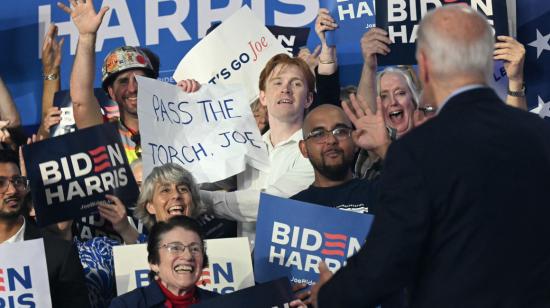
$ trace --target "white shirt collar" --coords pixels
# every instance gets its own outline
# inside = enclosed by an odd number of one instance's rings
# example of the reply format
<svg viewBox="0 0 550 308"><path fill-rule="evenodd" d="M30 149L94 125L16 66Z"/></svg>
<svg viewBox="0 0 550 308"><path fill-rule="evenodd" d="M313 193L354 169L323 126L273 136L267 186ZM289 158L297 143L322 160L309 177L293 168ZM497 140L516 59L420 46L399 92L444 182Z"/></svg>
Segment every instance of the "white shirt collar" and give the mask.
<svg viewBox="0 0 550 308"><path fill-rule="evenodd" d="M271 140L270 139L271 134L271 130L269 130L265 133L262 136L263 141L265 142L269 150L273 149L273 148L285 145L285 144L294 142L297 143L301 140L303 139L302 133L302 129L299 129L286 140L281 142L273 147Z"/></svg>
<svg viewBox="0 0 550 308"><path fill-rule="evenodd" d="M24 235L26 227L26 221L27 220L23 219L23 223L21 227L13 236L9 238L5 241L2 243L13 243L20 242L24 241Z"/></svg>

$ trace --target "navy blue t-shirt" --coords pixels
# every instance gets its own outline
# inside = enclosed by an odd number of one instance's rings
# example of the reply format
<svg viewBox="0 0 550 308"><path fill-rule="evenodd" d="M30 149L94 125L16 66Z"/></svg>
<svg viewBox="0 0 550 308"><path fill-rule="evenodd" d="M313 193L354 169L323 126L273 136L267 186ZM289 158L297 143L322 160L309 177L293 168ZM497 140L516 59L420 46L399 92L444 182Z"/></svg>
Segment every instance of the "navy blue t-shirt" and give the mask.
<svg viewBox="0 0 550 308"><path fill-rule="evenodd" d="M376 214L375 210L377 197L377 190L375 187L377 182L370 181L362 179L353 179L343 184L332 187L316 187L312 185L308 188L289 198L291 199L346 210L362 213Z"/></svg>

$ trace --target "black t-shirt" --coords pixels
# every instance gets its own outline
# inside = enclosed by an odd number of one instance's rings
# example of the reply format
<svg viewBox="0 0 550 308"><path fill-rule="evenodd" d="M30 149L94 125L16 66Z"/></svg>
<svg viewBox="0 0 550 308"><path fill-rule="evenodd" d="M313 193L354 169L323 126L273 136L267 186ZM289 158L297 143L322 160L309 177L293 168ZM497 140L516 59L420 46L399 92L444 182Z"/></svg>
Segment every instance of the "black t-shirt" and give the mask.
<svg viewBox="0 0 550 308"><path fill-rule="evenodd" d="M362 213L366 213L375 214L376 200L377 195L376 182L360 179L353 179L343 184L332 187L319 187L311 186L289 198L296 200L346 210Z"/></svg>

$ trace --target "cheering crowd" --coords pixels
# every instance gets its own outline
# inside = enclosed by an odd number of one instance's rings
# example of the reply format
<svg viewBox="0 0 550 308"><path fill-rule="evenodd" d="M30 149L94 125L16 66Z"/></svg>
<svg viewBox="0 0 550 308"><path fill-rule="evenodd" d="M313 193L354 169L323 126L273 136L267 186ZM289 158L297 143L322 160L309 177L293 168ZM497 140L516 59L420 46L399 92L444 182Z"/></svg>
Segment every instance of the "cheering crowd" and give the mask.
<svg viewBox="0 0 550 308"><path fill-rule="evenodd" d="M50 129L61 122L61 109L53 106L54 94L59 91L62 39L58 41L56 25L51 25L42 46L43 75L42 122L36 134L27 139L20 127L21 120L7 89L0 81L0 196L0 245L43 237L53 307L187 307L219 295L195 286L208 262L204 239L246 236L254 249L260 192L359 213L373 214L375 218L364 247L336 273L331 273L323 262L319 266L320 280L308 291L305 285L294 285L295 297L291 307L520 307L550 307L550 250L543 234L550 234L550 226L545 219L550 213L543 194L550 185L550 125L527 111L523 78L524 47L512 37L499 36L494 40L492 28L483 16L466 6L452 4L432 10L422 19L418 32L416 55L418 70L405 66L378 68L377 56L391 53L392 44L385 29L370 28L360 42L364 62L358 86L340 86L336 47L327 45L326 32L339 30L327 9L320 9L314 27L322 45L312 52L303 47L298 55L279 54L270 59L260 74L258 100L251 106L271 163L268 171L247 167L245 171L225 181L198 185L189 171L172 162L155 168L142 179L136 75L158 78L160 59L148 49L123 45L109 53L102 64L102 88L119 107L119 117L106 118L94 93L96 35L108 8L95 9L92 1L69 0L71 5L61 3L57 6L68 14L80 34L70 80L70 94L78 130L108 122L115 122L140 191L136 205L126 205L115 195L106 195L108 203L97 206L100 217L110 222L119 239L101 236L81 240L76 222L66 221L40 229L33 223L34 209L20 145L50 138ZM147 243L150 285L116 297L112 246ZM503 102L489 86L495 60L503 62L509 80L507 102ZM176 82L183 92L197 92L201 86L195 79ZM136 229L129 216L142 223L148 232Z"/></svg>

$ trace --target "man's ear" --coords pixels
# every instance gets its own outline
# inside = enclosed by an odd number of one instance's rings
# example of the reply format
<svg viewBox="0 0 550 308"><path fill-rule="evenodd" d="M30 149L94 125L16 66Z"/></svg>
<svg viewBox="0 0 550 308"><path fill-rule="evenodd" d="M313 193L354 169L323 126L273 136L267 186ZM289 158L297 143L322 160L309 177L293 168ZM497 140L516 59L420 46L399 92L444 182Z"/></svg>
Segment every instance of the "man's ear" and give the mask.
<svg viewBox="0 0 550 308"><path fill-rule="evenodd" d="M300 140L299 143L299 148L301 153L304 158L309 158L308 152L307 149L305 142L305 140Z"/></svg>
<svg viewBox="0 0 550 308"><path fill-rule="evenodd" d="M260 89L259 95L259 99L260 103L262 106L266 106L267 108L267 103L265 97L265 91L261 90Z"/></svg>
<svg viewBox="0 0 550 308"><path fill-rule="evenodd" d="M115 101L115 95L114 90L112 86L108 86L108 88L107 88L109 96L111 100Z"/></svg>
<svg viewBox="0 0 550 308"><path fill-rule="evenodd" d="M304 109L306 109L310 107L312 105L314 97L313 94L313 92L309 92L308 94L306 103Z"/></svg>
<svg viewBox="0 0 550 308"><path fill-rule="evenodd" d="M417 57L418 65L419 77L421 81L424 85L427 84L430 80L430 75L429 71L430 71L429 63L423 50L419 50Z"/></svg>

